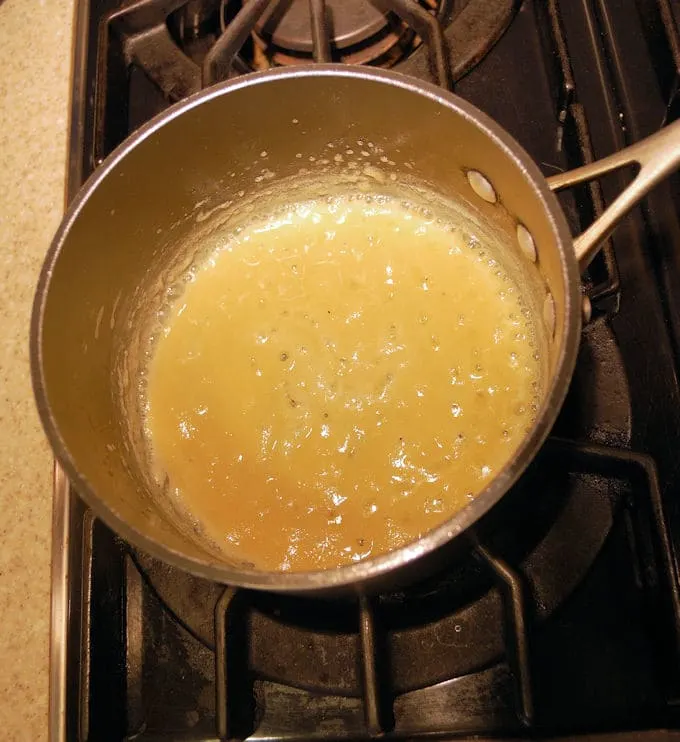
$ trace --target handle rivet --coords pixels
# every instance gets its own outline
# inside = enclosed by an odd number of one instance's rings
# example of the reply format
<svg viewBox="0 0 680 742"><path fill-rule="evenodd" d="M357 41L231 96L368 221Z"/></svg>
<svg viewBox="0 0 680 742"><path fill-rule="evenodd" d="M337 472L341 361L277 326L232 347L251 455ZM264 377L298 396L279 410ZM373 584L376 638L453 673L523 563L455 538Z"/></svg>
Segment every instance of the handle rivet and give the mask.
<svg viewBox="0 0 680 742"><path fill-rule="evenodd" d="M474 192L482 199L489 203L496 203L498 198L495 189L489 180L480 172L476 170L468 170L466 174L469 183Z"/></svg>
<svg viewBox="0 0 680 742"><path fill-rule="evenodd" d="M537 252L534 239L532 235L529 231L523 224L519 223L517 226L516 233L519 246L524 256L532 262L536 263L537 257Z"/></svg>

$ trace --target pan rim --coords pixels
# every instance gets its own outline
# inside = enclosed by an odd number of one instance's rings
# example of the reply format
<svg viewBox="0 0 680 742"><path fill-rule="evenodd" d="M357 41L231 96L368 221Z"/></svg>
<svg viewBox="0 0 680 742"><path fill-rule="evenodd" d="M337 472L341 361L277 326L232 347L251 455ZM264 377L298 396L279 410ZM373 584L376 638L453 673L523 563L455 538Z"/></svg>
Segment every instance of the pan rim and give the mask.
<svg viewBox="0 0 680 742"><path fill-rule="evenodd" d="M566 219L555 197L533 159L499 124L467 101L433 84L390 70L335 64L320 64L270 70L250 74L223 82L193 95L151 119L116 148L84 183L68 208L47 252L37 284L30 324L30 361L33 390L42 424L55 456L75 490L98 517L132 546L174 566L209 580L244 588L280 592L305 593L341 590L364 591L370 584L446 546L468 531L500 501L535 457L550 432L564 401L576 362L581 334L580 276ZM212 100L241 89L282 80L320 76L357 79L394 86L415 95L430 99L470 121L509 155L530 185L547 216L560 254L565 293L562 347L544 400L532 428L516 452L514 457L466 507L418 539L389 552L355 564L324 570L300 572L267 571L232 567L225 563L189 556L155 539L130 524L100 496L81 473L61 434L50 404L44 372L42 340L44 316L52 273L72 226L98 187L122 160L145 140L183 114Z"/></svg>

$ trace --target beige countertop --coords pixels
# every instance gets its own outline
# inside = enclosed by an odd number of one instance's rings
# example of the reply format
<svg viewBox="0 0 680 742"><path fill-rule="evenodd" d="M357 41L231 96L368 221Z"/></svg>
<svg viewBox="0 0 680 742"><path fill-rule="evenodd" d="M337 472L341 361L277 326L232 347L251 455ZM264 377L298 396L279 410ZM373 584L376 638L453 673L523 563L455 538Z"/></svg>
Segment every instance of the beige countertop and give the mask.
<svg viewBox="0 0 680 742"><path fill-rule="evenodd" d="M63 210L70 79L72 21L74 0L0 0L0 287L0 514L0 737L8 742L16 740L39 742L47 739L48 659L52 478L52 459L34 407L29 375L28 330L32 297L40 266Z"/></svg>

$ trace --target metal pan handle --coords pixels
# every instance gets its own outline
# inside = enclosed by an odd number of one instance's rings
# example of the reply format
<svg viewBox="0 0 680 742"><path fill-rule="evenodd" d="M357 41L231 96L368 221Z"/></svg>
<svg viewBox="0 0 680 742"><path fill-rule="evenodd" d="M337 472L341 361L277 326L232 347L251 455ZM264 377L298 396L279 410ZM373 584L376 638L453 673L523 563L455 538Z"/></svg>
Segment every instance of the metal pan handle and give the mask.
<svg viewBox="0 0 680 742"><path fill-rule="evenodd" d="M680 120L671 124L652 135L618 152L595 162L570 171L552 176L547 179L550 189L555 191L591 180L625 166L636 163L640 168L635 178L593 224L574 240L574 248L577 259L582 271L587 268L603 241L613 230L624 216L656 185L680 167Z"/></svg>

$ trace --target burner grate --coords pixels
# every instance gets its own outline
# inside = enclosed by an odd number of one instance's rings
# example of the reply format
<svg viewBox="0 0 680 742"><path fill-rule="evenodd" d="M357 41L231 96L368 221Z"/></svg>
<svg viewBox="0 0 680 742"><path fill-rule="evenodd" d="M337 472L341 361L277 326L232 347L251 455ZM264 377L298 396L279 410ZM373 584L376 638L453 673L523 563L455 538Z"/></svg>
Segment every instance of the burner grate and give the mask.
<svg viewBox="0 0 680 742"><path fill-rule="evenodd" d="M250 45L259 20L276 6L276 0L252 0L232 10L233 3L221 2L216 9L214 0L137 0L109 13L102 21L98 38L93 143L91 169L102 162L106 155L139 125L172 104L213 83L231 76L251 72L253 68L243 53ZM434 78L447 87L470 71L496 43L517 10L515 0L441 0L435 3L436 13L416 0L387 0L381 7L387 17L396 16L404 27L424 40L424 44L412 43L405 51L406 59L402 63L402 55L382 61L407 73ZM329 22L328 5L322 0L312 0L309 21L315 45L308 61L337 60ZM347 57L348 62L367 61L378 64L382 60L351 53ZM138 111L127 102L143 100L142 110ZM134 96L132 88L142 86L144 91ZM370 0L352 0L356 2L370 4Z"/></svg>

